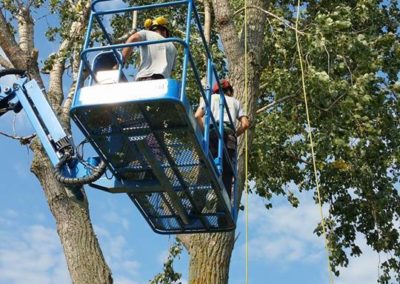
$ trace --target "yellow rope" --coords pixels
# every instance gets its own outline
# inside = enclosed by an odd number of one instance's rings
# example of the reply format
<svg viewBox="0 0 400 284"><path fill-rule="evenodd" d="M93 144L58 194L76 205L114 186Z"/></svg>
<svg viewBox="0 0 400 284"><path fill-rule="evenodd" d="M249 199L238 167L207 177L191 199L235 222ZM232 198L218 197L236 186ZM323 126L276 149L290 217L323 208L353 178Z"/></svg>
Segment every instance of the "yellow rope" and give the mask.
<svg viewBox="0 0 400 284"><path fill-rule="evenodd" d="M327 237L326 226L323 213L321 196L320 191L319 180L317 174L316 160L314 151L314 147L311 129L311 125L309 112L307 100L307 96L305 84L305 79L303 63L301 50L299 41L298 30L298 26L300 11L300 0L298 0L297 4L296 27L295 31L296 39L296 45L300 63L301 71L302 87L305 105L307 119L308 129L308 135L310 143L312 158L314 176L318 198L319 209L322 222L322 226L325 245L325 249L327 253L328 259L328 267L330 283L334 283L334 278L333 273L330 266L330 251L328 247L328 242Z"/></svg>
<svg viewBox="0 0 400 284"><path fill-rule="evenodd" d="M249 273L248 272L248 214L248 174L248 140L247 129L244 134L245 136L245 179L244 183L245 201L245 217L246 221L245 230L245 243L246 241L245 250L245 266L246 266L245 270L245 274L246 284L248 284ZM244 38L245 40L244 45L245 77L244 91L245 93L245 111L248 115L248 68L247 70L248 61L247 48L248 50L247 33L247 0L245 0L244 3L245 7L244 8Z"/></svg>

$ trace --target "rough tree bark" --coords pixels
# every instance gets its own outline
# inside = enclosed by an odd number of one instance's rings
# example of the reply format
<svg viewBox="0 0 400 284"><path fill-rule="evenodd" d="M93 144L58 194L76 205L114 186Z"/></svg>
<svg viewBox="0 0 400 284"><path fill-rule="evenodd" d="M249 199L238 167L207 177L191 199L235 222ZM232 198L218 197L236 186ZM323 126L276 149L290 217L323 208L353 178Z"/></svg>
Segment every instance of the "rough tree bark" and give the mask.
<svg viewBox="0 0 400 284"><path fill-rule="evenodd" d="M225 54L227 58L229 67L229 79L233 84L235 92L235 96L244 104L248 105L248 111L251 121L255 114L255 99L259 84L260 75L262 68L261 64L262 44L264 38L265 22L264 16L261 11L255 9L249 10L248 20L246 24L248 29L248 64L247 69L248 75L247 102L245 102L245 76L244 59L245 55L244 44L244 37L240 38L235 28L233 14L228 0L212 0L214 11L215 19L224 47ZM204 234L190 236L186 236L181 239L190 256L189 279L189 284L224 284L228 282L230 260L234 244L234 232L226 233ZM244 143L240 142L238 156L239 192L239 196L241 196L244 182ZM256 0L249 0L247 5L260 7L265 10L268 5L268 1ZM248 132L248 145L251 146L251 129Z"/></svg>
<svg viewBox="0 0 400 284"><path fill-rule="evenodd" d="M57 231L62 244L72 282L77 283L112 283L111 271L106 263L91 223L86 196L83 188L65 188L56 181L53 175L52 167L43 149L38 141L34 141L31 146L34 153L34 159L30 170L36 175L42 186L51 211L56 221ZM30 10L19 2L18 27L18 33L19 43L9 31L3 12L0 9L0 45L10 62L6 62L4 58L3 66L8 67L12 66L16 68L28 70L30 76L35 79L43 86L42 80L39 73L39 68L37 60L37 52L34 47L33 29L33 23ZM71 37L63 41L57 54L57 58L50 73L50 81L47 95L48 99L56 113L61 114L68 113L68 109L63 111L61 104L64 99L62 88L62 76L65 70L66 51L78 52L76 41L81 39L86 27L90 1L86 1L80 16L77 21L71 24ZM64 122L64 126L68 126L64 115L60 119ZM65 102L66 109L70 107L70 99Z"/></svg>

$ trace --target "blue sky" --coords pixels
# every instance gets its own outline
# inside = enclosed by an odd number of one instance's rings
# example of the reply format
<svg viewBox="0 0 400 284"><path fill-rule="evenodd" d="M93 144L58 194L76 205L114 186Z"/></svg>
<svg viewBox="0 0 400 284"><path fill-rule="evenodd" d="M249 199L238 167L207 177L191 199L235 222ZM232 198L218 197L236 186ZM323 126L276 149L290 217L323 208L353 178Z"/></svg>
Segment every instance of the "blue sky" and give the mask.
<svg viewBox="0 0 400 284"><path fill-rule="evenodd" d="M0 152L1 156L0 175L2 196L0 200L0 284L41 283L70 283L69 277L61 246L56 232L54 220L50 212L40 185L29 169L32 158L32 154L26 146L22 146L16 141L0 136ZM283 283L312 284L328 283L327 258L323 245L323 240L312 233L316 224L320 219L319 210L309 195L302 195L300 208L294 210L283 199L275 198L273 210L266 210L261 199L254 196L249 197L249 283ZM112 195L86 187L90 206L90 214L105 257L113 272L113 276L116 284L145 284L162 270L162 265L167 255L169 245L173 243L174 236L159 235L153 232L128 198L124 195ZM334 283L340 284L364 284L375 283L378 276L379 256L367 248L361 236L359 242L365 254L357 259L352 259L349 266ZM231 262L230 284L245 284L245 229L243 211L238 220L237 239ZM0 117L0 131L16 134L22 136L33 132L25 115L21 111L19 115L10 114ZM43 34L47 21L43 18L38 21L39 28L36 32L41 59L50 52L55 51L56 44L45 44L40 38ZM183 283L187 283L188 257L185 251L176 263L176 270L183 273ZM0 80L0 84L6 85L12 83L12 77ZM381 255L381 262L385 257Z"/></svg>

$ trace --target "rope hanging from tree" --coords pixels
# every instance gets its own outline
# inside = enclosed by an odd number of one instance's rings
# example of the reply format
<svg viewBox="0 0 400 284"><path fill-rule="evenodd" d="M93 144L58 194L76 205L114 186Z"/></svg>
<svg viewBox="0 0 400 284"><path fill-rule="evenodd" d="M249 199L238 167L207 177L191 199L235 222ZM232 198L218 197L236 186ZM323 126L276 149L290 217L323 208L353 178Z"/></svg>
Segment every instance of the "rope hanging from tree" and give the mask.
<svg viewBox="0 0 400 284"><path fill-rule="evenodd" d="M245 243L246 241L245 250L245 274L246 284L248 284L248 254L248 230L249 232L248 225L248 214L249 216L248 207L248 166L248 135L246 130L244 134L245 136L245 148L244 146L245 154L245 179L244 183L245 201L245 217L246 221L245 230ZM247 69L248 63L248 57L247 53L248 49L247 18L247 0L245 0L244 14L244 36L245 40L244 44L245 78L244 94L245 100L245 111L248 115L248 67Z"/></svg>
<svg viewBox="0 0 400 284"><path fill-rule="evenodd" d="M298 0L295 28L291 27L295 31L297 51L299 58L301 70L302 88L305 105L307 120L308 134L310 143L313 165L314 176L318 198L318 203L321 217L321 221L325 245L325 250L327 251L328 261L328 267L330 283L334 284L334 277L330 265L330 252L327 239L326 225L323 214L322 203L318 178L316 164L316 159L315 157L313 140L311 130L311 123L307 100L307 95L305 85L304 67L303 66L302 55L299 40L299 34L304 34L299 31L298 27L300 11L300 0ZM245 229L246 233L245 256L245 274L246 284L248 283L248 137L246 131L245 136L245 182L244 186L245 198ZM247 67L248 63L247 51L248 47L247 36L247 1L244 2L244 36L245 40L244 44L245 62L245 110L248 111L248 104L247 106L248 98L248 71Z"/></svg>
<svg viewBox="0 0 400 284"><path fill-rule="evenodd" d="M318 198L318 202L324 239L325 245L325 249L327 253L328 259L328 268L329 274L330 284L334 284L334 278L333 273L330 266L330 250L328 246L327 234L326 229L326 224L324 219L320 189L318 176L317 171L316 162L312 132L311 131L311 123L308 105L307 100L307 94L305 84L304 64L303 63L302 56L299 39L298 25L300 13L300 0L297 0L297 11L295 28L296 44L300 64L301 72L302 88L305 106L307 121L307 130L310 143L311 152L313 168L314 176Z"/></svg>

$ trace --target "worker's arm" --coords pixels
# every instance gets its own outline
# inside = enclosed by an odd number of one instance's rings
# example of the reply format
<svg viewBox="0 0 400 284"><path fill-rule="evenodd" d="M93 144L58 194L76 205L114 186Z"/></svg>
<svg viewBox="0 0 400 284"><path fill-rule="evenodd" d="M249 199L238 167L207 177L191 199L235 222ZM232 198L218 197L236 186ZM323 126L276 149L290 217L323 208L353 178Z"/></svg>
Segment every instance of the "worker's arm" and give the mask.
<svg viewBox="0 0 400 284"><path fill-rule="evenodd" d="M122 49L122 53L123 63L127 62L126 61L132 53L133 49L133 47L126 47ZM142 41L142 39L139 33L136 32L130 36L126 42L126 43L130 43Z"/></svg>
<svg viewBox="0 0 400 284"><path fill-rule="evenodd" d="M203 118L205 114L205 113L202 107L199 106L195 113L195 117L202 131L204 129L204 125Z"/></svg>
<svg viewBox="0 0 400 284"><path fill-rule="evenodd" d="M243 116L239 118L240 125L238 129L236 131L236 135L237 137L244 133L249 127L250 125L249 120L247 116Z"/></svg>

